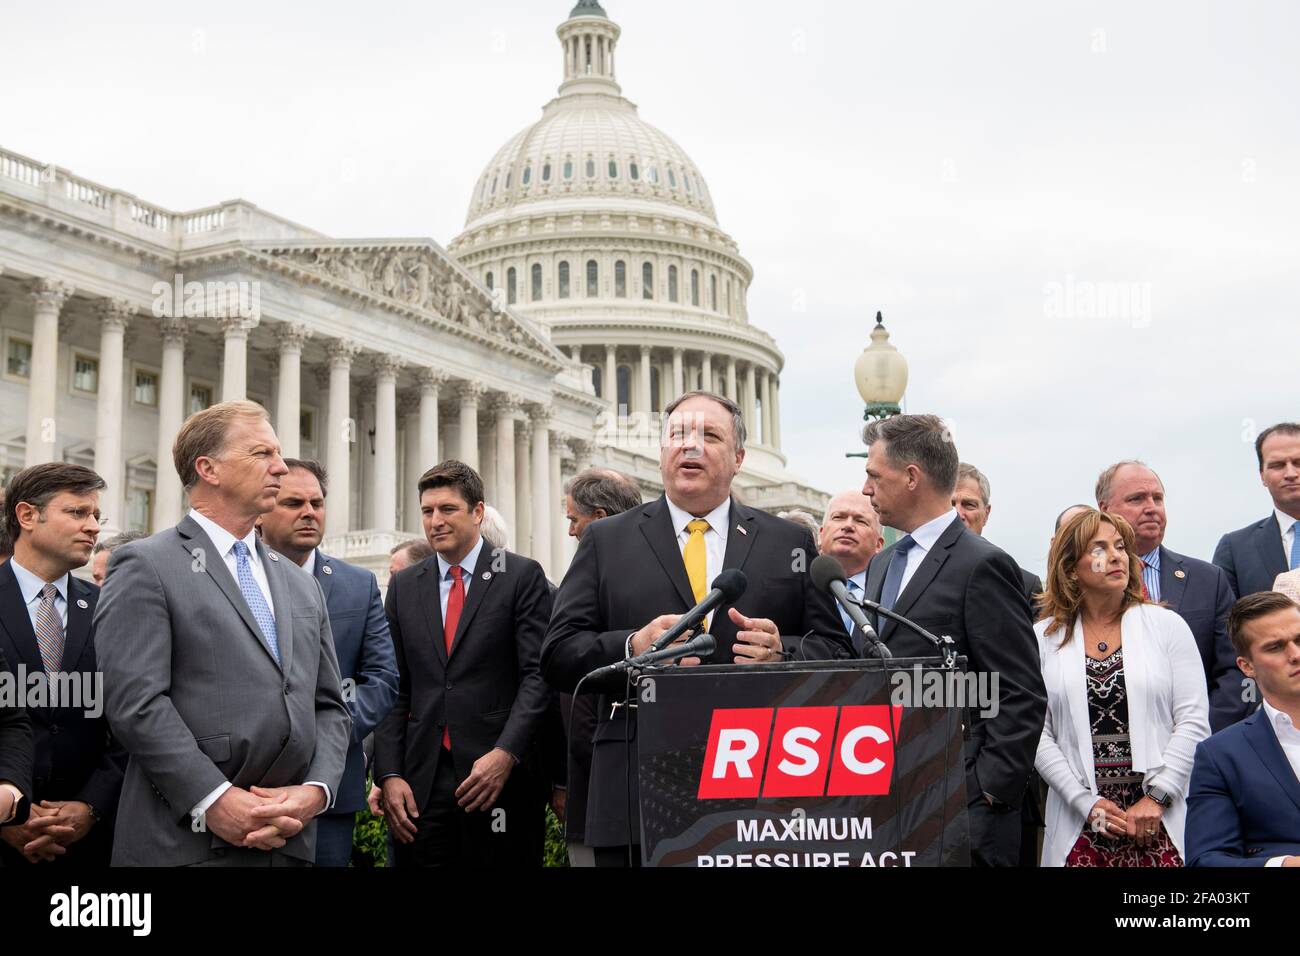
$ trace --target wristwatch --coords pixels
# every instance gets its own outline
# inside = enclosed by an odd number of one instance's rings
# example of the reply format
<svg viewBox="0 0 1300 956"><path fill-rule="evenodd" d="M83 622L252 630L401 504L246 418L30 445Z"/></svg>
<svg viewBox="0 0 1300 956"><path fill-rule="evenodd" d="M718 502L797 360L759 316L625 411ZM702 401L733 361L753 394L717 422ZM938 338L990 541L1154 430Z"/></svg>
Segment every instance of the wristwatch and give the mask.
<svg viewBox="0 0 1300 956"><path fill-rule="evenodd" d="M1172 795L1158 787L1151 787L1144 790L1146 796L1150 797L1155 802L1167 810L1172 805L1173 799Z"/></svg>
<svg viewBox="0 0 1300 956"><path fill-rule="evenodd" d="M97 823L102 822L103 816L101 812L94 806L88 803L86 804L93 820Z"/></svg>

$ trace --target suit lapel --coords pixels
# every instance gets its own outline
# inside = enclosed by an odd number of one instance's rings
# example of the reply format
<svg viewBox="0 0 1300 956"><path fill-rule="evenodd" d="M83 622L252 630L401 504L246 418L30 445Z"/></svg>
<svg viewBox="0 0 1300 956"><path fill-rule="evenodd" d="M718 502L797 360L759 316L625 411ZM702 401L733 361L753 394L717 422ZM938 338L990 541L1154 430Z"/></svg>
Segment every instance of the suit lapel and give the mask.
<svg viewBox="0 0 1300 956"><path fill-rule="evenodd" d="M1298 809L1300 809L1300 782L1292 768L1270 723L1267 712L1262 707L1246 719L1246 736L1261 761Z"/></svg>
<svg viewBox="0 0 1300 956"><path fill-rule="evenodd" d="M1256 551L1265 557L1266 572L1273 578L1289 569L1289 559L1284 550L1278 523L1273 513L1255 528Z"/></svg>
<svg viewBox="0 0 1300 956"><path fill-rule="evenodd" d="M731 526L729 530L723 564L723 568L742 570L759 533L759 528L755 522L754 515L751 510L732 499L730 513Z"/></svg>
<svg viewBox="0 0 1300 956"><path fill-rule="evenodd" d="M220 555L208 536L193 518L187 515L175 528L182 539L182 546L193 562L192 567L205 574L219 587L248 629L250 636L254 638L270 660L275 663L274 657L267 646L264 637L235 580L225 563L224 556Z"/></svg>
<svg viewBox="0 0 1300 956"><path fill-rule="evenodd" d="M948 558L949 550L964 530L964 526L959 518L955 517L926 555L899 596L892 611L906 617L919 598L934 579ZM897 625L894 621L887 621L884 631L892 635Z"/></svg>
<svg viewBox="0 0 1300 956"><path fill-rule="evenodd" d="M683 611L695 606L695 602L666 500L662 497L658 500L643 508L640 529L683 603ZM731 544L730 535L725 566L730 567Z"/></svg>
<svg viewBox="0 0 1300 956"><path fill-rule="evenodd" d="M10 662L15 671L19 662L26 664L28 672L43 672L43 664L28 610L22 598L21 589L11 566L7 562L0 566L0 627L9 635L15 654Z"/></svg>
<svg viewBox="0 0 1300 956"><path fill-rule="evenodd" d="M1161 546L1159 550L1161 564L1160 575L1160 594L1162 601L1167 602L1170 608L1176 611L1180 608L1186 588L1187 579L1182 557ZM1181 576L1174 572L1181 571Z"/></svg>
<svg viewBox="0 0 1300 956"><path fill-rule="evenodd" d="M438 559L436 555L425 560L420 566L415 578L415 587L422 611L421 618L428 627L427 639L432 645L436 654L445 669L447 662L447 653L441 609L439 569Z"/></svg>
<svg viewBox="0 0 1300 956"><path fill-rule="evenodd" d="M285 566L289 561L265 547L259 538L256 542L260 559L266 574L275 616L277 644L279 650L281 671L289 674L293 650L293 618L292 599L289 589L287 576L290 572Z"/></svg>
<svg viewBox="0 0 1300 956"><path fill-rule="evenodd" d="M485 540L484 545L480 551L472 577L472 582L467 590L464 607L461 613L451 650L451 655L455 654L460 647L474 616L486 598L488 590L498 577L491 570L493 559L493 550Z"/></svg>
<svg viewBox="0 0 1300 956"><path fill-rule="evenodd" d="M313 570L313 575L321 586L328 608L333 586L333 573L325 573L325 568L329 566L330 558L318 549Z"/></svg>
<svg viewBox="0 0 1300 956"><path fill-rule="evenodd" d="M68 615L61 669L67 672L73 668L83 652L90 633L95 607L95 595L88 585L69 574L68 595ZM84 601L86 605L84 609L78 605L78 601Z"/></svg>

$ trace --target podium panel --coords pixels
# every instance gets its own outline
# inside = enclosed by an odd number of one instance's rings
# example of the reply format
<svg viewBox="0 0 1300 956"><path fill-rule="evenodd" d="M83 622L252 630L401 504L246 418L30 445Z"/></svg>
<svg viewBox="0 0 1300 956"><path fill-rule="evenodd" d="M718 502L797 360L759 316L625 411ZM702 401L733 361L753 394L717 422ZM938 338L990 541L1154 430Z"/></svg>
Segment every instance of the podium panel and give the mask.
<svg viewBox="0 0 1300 956"><path fill-rule="evenodd" d="M945 705L941 695L902 694L897 688L922 676L933 685L961 671L944 671L936 660L859 661L667 668L644 673L636 683L642 862L653 867L784 867L969 866L969 841L961 708Z"/></svg>

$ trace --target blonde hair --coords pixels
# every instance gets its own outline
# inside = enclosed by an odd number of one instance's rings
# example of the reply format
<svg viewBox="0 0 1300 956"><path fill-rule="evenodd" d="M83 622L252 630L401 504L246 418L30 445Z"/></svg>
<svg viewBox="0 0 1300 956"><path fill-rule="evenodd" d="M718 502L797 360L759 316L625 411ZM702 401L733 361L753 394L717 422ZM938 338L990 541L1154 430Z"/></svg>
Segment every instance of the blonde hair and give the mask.
<svg viewBox="0 0 1300 956"><path fill-rule="evenodd" d="M269 414L264 407L252 401L241 400L218 403L189 417L177 433L172 450L174 466L186 491L192 489L199 481L195 463L201 457L216 457L225 449L230 426L240 420L256 419L269 421Z"/></svg>
<svg viewBox="0 0 1300 956"><path fill-rule="evenodd" d="M1046 584L1040 599L1039 620L1051 620L1046 632L1050 635L1065 627L1065 633L1059 647L1064 647L1071 640L1083 598L1083 588L1078 579L1075 569L1088 550L1103 523L1111 524L1121 536L1129 561L1129 575L1120 614L1130 607L1145 603L1142 578L1142 560L1136 552L1134 532L1126 520L1118 515L1089 509L1070 519L1055 535L1049 555Z"/></svg>

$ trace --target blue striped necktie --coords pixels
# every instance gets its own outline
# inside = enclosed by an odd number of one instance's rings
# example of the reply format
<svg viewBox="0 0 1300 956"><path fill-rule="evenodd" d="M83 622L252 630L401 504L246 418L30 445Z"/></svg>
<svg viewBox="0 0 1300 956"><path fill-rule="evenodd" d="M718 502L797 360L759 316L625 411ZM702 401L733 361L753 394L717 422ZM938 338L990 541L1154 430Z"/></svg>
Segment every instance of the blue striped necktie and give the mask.
<svg viewBox="0 0 1300 956"><path fill-rule="evenodd" d="M59 592L53 583L46 583L43 588L35 620L35 631L44 669L48 675L59 671L65 643L65 630L54 600Z"/></svg>
<svg viewBox="0 0 1300 956"><path fill-rule="evenodd" d="M1292 548L1290 558L1290 570L1300 569L1300 520L1297 520L1292 528L1293 537Z"/></svg>
<svg viewBox="0 0 1300 956"><path fill-rule="evenodd" d="M885 609L892 610L899 596L902 580L908 559L908 555L915 542L911 535L906 535L897 542L891 555L882 589L880 604ZM877 630L882 631L885 619L878 614Z"/></svg>
<svg viewBox="0 0 1300 956"><path fill-rule="evenodd" d="M248 606L259 626L269 648L277 663L281 662L275 618L252 572L249 549L244 541L235 541L233 548L237 561L237 579L240 590Z"/></svg>

